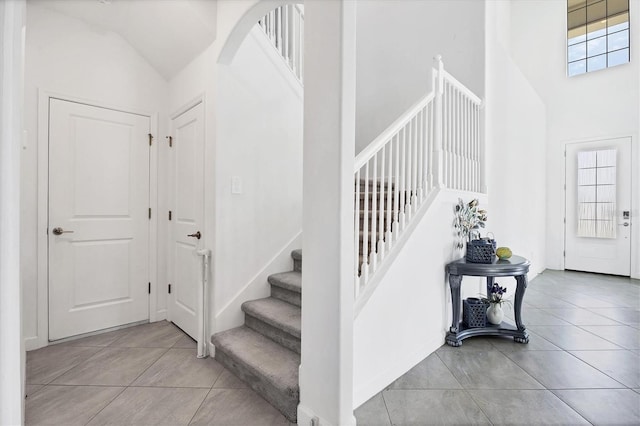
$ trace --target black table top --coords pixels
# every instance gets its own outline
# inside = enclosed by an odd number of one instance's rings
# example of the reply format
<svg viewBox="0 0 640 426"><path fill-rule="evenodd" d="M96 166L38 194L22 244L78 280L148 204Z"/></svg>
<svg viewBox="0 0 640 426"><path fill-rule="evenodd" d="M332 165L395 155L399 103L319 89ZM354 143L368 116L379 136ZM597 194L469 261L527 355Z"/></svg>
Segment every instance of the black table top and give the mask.
<svg viewBox="0 0 640 426"><path fill-rule="evenodd" d="M504 260L495 257L492 263L488 264L476 263L467 262L465 258L459 259L455 261L451 262L446 265L446 272L452 275L483 276L491 276L495 277L502 276L515 276L524 275L528 272L530 265L529 260L514 254L511 258Z"/></svg>

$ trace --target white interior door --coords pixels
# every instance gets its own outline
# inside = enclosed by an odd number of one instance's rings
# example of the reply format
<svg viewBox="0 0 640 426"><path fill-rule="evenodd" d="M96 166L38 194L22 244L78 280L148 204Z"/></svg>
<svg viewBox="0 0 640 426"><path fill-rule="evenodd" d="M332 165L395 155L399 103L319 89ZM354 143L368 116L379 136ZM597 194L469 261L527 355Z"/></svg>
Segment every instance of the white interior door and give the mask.
<svg viewBox="0 0 640 426"><path fill-rule="evenodd" d="M567 144L566 149L566 184L565 269L629 276L631 259L631 138L620 138L584 143Z"/></svg>
<svg viewBox="0 0 640 426"><path fill-rule="evenodd" d="M150 117L50 98L49 113L49 214L48 220L49 286L49 339L53 340L148 319L149 315L148 283L149 279L149 153L148 135L150 128Z"/></svg>
<svg viewBox="0 0 640 426"><path fill-rule="evenodd" d="M168 303L170 320L196 340L198 328L198 289L201 282L202 261L196 252L200 247L204 210L204 119L202 102L172 120L172 145L170 152L172 174L171 183L171 196L172 202L169 263L169 274L171 286Z"/></svg>

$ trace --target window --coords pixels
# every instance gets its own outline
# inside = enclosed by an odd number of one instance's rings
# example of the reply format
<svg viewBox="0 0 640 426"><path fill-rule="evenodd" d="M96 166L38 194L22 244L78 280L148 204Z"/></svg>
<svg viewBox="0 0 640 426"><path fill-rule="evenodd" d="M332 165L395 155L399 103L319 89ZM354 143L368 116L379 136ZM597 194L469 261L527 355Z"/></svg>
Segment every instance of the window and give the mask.
<svg viewBox="0 0 640 426"><path fill-rule="evenodd" d="M613 149L594 151L584 151L578 152L578 182L577 236L581 237L602 238L616 238L616 167L617 151Z"/></svg>
<svg viewBox="0 0 640 426"><path fill-rule="evenodd" d="M629 34L629 0L567 0L567 46L567 59L568 65L567 72L570 76L598 70L626 63L630 61Z"/></svg>

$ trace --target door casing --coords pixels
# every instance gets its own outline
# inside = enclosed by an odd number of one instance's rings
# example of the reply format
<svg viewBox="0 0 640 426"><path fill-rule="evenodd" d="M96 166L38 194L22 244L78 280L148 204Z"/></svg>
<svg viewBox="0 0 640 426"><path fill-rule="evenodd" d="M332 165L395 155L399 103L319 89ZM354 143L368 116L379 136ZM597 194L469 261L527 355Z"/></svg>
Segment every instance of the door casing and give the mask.
<svg viewBox="0 0 640 426"><path fill-rule="evenodd" d="M49 162L48 133L49 99L53 98L96 106L97 107L133 113L149 117L154 138L150 151L149 183L150 187L149 199L152 215L150 222L149 245L149 277L151 285L151 296L149 302L149 321L153 322L163 318L163 312L158 312L158 215L152 212L159 213L158 206L158 149L159 145L158 128L158 113L148 111L121 105L115 105L95 100L76 97L65 94L39 89L38 94L38 118L37 153L38 175L37 186L38 190L37 203L37 302L35 308L37 312L37 335L29 338L25 339L25 350L31 350L47 346L49 342L48 337L48 252L48 210Z"/></svg>
<svg viewBox="0 0 640 426"><path fill-rule="evenodd" d="M566 158L566 153L569 145L584 144L592 143L609 140L624 139L630 139L631 149L631 218L632 223L637 222L637 218L640 218L640 169L633 166L640 163L640 150L635 146L638 139L638 135L630 133L605 135L596 138L592 137L579 139L568 140L562 141L562 155L563 179L562 183L564 187L562 194L562 210L563 214L561 220L564 218L562 226L562 249L559 253L561 260L560 269L565 270L566 266L565 257L562 253L566 253L567 230L566 215L567 217L566 204L567 197L566 178L567 171ZM634 279L640 279L640 226L636 223L631 227L630 260L630 277Z"/></svg>

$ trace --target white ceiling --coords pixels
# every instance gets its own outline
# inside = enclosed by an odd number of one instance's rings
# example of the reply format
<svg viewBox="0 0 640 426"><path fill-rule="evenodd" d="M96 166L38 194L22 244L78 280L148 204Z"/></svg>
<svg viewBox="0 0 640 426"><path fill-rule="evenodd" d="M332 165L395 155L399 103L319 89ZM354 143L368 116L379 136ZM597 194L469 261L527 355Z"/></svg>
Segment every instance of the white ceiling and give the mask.
<svg viewBox="0 0 640 426"><path fill-rule="evenodd" d="M171 78L215 40L216 32L216 0L29 0L41 6L84 21L92 26L117 33L125 39L166 79Z"/></svg>

